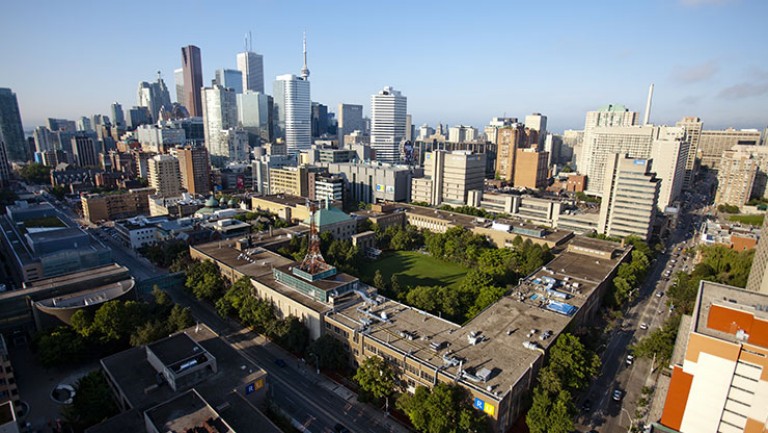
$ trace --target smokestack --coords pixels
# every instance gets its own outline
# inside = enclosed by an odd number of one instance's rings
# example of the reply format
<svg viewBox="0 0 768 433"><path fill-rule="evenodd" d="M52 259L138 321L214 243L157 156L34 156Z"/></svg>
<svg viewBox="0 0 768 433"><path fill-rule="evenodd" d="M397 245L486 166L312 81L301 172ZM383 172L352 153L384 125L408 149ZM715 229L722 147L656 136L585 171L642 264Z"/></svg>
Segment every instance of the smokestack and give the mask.
<svg viewBox="0 0 768 433"><path fill-rule="evenodd" d="M654 84L650 84L649 91L646 105L644 118L643 125L649 125L651 107L652 101L653 92L654 88Z"/></svg>

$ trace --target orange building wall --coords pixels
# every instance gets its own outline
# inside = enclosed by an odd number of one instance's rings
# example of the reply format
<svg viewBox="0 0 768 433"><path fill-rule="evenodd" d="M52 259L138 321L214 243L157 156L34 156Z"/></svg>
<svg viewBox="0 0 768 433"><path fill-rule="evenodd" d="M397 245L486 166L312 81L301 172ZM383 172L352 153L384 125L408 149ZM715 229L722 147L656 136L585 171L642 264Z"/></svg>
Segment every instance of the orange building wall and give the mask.
<svg viewBox="0 0 768 433"><path fill-rule="evenodd" d="M742 237L731 235L731 243L730 248L738 251L742 251L754 249L756 247L757 241L755 238Z"/></svg>
<svg viewBox="0 0 768 433"><path fill-rule="evenodd" d="M675 430L680 430L681 425L693 379L693 376L683 371L681 367L675 366L673 372L661 420L661 424Z"/></svg>

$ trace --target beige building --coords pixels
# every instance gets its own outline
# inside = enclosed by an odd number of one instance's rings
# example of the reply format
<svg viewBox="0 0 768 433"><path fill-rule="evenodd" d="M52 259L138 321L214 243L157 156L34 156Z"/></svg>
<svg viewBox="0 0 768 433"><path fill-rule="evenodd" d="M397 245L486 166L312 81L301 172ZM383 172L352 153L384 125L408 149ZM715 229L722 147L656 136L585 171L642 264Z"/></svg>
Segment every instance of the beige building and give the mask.
<svg viewBox="0 0 768 433"><path fill-rule="evenodd" d="M614 237L623 237L635 235L646 241L650 238L656 214L660 187L660 181L650 172L652 161L647 159L632 158L625 155L615 154L608 161L603 189L604 197L601 203L598 232Z"/></svg>
<svg viewBox="0 0 768 433"><path fill-rule="evenodd" d="M514 187L523 187L531 189L537 189L546 188L548 176L548 166L547 162L549 157L549 152L540 152L533 148L528 148L524 149L518 149L516 158L514 176Z"/></svg>
<svg viewBox="0 0 768 433"><path fill-rule="evenodd" d="M715 170L719 169L722 156L724 151L730 149L735 145L746 145L755 146L760 143L760 132L756 130L738 130L731 128L724 130L705 130L701 132L700 140L698 150L701 154L701 166L706 166Z"/></svg>
<svg viewBox="0 0 768 433"><path fill-rule="evenodd" d="M749 151L738 149L724 151L719 162L719 167L717 175L718 183L717 191L715 197L715 204L719 205L723 204L727 204L741 207L748 202L752 193L758 169L758 162Z"/></svg>
<svg viewBox="0 0 768 433"><path fill-rule="evenodd" d="M435 206L445 203L459 205L466 205L468 192L472 190L482 190L484 185L486 154L477 154L467 151L456 151L448 152L440 150L425 153L424 166L424 177L412 179L411 196L411 201L425 202Z"/></svg>
<svg viewBox="0 0 768 433"><path fill-rule="evenodd" d="M177 197L181 195L181 181L179 167L179 161L173 156L163 154L157 155L148 161L148 178L149 186L155 189L157 195L165 197Z"/></svg>
<svg viewBox="0 0 768 433"><path fill-rule="evenodd" d="M688 136L689 146L689 152L686 160L684 181L683 183L686 188L691 186L699 165L699 157L698 155L703 125L700 118L696 117L685 117L677 122L675 126L685 128L686 135Z"/></svg>
<svg viewBox="0 0 768 433"><path fill-rule="evenodd" d="M516 123L510 126L501 127L496 130L497 155L496 160L496 176L509 182L514 181L514 173L516 166L515 162L518 148L527 148L537 144L536 132L524 127L523 124Z"/></svg>
<svg viewBox="0 0 768 433"><path fill-rule="evenodd" d="M760 234L747 283L746 289L750 291L760 292L768 295L768 218L765 218L761 229Z"/></svg>
<svg viewBox="0 0 768 433"><path fill-rule="evenodd" d="M127 218L143 214L149 214L149 196L155 194L155 188L148 187L102 194L88 194L81 196L81 200L84 218L95 223L101 220L111 220Z"/></svg>
<svg viewBox="0 0 768 433"><path fill-rule="evenodd" d="M255 196L251 198L252 209L257 209L270 212L287 221L302 221L308 219L310 214L309 202L307 198L298 196L278 194L279 195L272 195L259 197ZM342 206L342 202L338 201L333 201L330 205L341 210Z"/></svg>
<svg viewBox="0 0 768 433"><path fill-rule="evenodd" d="M661 181L658 205L659 210L663 212L667 206L671 205L680 197L685 181L686 165L690 149L689 139L684 128L660 127L654 129L651 153L652 165L651 169Z"/></svg>
<svg viewBox="0 0 768 433"><path fill-rule="evenodd" d="M175 150L178 161L182 188L192 195L206 195L210 193L211 189L211 178L210 161L207 149L202 146L186 146Z"/></svg>
<svg viewBox="0 0 768 433"><path fill-rule="evenodd" d="M268 193L272 195L277 194L285 194L303 197L308 197L308 182L307 169L304 167L286 167L282 168L269 168L270 188Z"/></svg>

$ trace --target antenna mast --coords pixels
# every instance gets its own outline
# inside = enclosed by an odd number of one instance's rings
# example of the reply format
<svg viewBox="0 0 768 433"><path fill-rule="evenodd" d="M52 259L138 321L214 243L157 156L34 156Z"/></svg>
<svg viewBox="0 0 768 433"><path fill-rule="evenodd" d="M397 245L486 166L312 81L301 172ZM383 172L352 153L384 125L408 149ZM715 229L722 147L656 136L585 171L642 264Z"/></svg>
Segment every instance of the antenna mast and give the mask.
<svg viewBox="0 0 768 433"><path fill-rule="evenodd" d="M317 203L307 200L307 203L310 210L310 235L307 254L304 258L299 267L302 270L311 274L315 274L328 266L322 256L320 249L320 241L316 221L316 216L318 209Z"/></svg>

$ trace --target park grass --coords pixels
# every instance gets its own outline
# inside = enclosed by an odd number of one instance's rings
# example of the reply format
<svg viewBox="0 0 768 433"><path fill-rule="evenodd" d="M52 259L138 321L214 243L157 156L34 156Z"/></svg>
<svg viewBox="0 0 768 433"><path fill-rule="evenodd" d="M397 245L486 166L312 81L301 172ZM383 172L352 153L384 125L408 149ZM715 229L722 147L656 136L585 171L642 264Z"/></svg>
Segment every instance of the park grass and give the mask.
<svg viewBox="0 0 768 433"><path fill-rule="evenodd" d="M737 214L735 215L729 215L727 220L734 222L756 226L761 226L763 222L765 215L761 214L743 215Z"/></svg>
<svg viewBox="0 0 768 433"><path fill-rule="evenodd" d="M362 268L362 280L371 283L376 270L380 271L388 285L392 274L397 274L398 281L401 286L433 286L437 285L453 287L457 287L468 271L468 269L456 264L443 261L417 251L397 251L383 254L378 260L366 263Z"/></svg>

